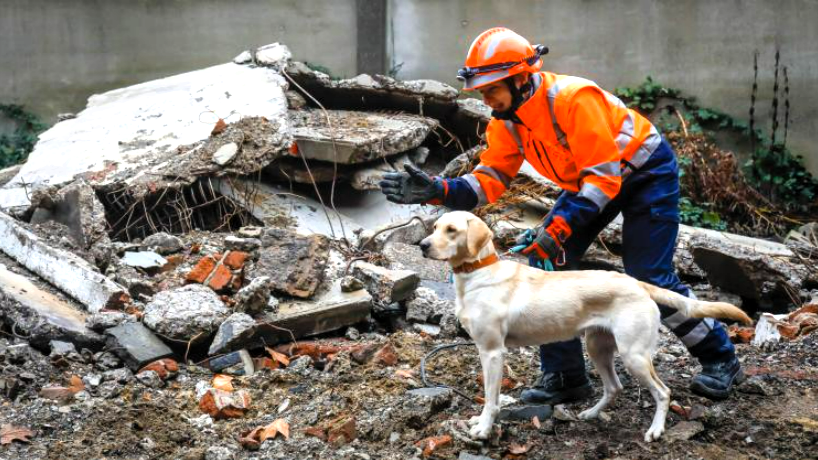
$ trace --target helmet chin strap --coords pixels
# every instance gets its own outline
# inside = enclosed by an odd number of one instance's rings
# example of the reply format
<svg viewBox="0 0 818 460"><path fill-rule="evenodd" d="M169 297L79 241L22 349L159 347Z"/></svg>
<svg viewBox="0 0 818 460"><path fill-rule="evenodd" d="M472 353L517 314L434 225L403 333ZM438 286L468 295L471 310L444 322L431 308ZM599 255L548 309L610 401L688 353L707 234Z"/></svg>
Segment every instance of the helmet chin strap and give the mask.
<svg viewBox="0 0 818 460"><path fill-rule="evenodd" d="M513 76L505 78L503 81L509 89L512 99L510 108L504 111L493 110L491 114L493 117L502 120L509 120L515 123L522 124L521 120L516 116L516 111L525 101L524 96L522 95L529 93L531 88L531 78L519 88L515 85Z"/></svg>

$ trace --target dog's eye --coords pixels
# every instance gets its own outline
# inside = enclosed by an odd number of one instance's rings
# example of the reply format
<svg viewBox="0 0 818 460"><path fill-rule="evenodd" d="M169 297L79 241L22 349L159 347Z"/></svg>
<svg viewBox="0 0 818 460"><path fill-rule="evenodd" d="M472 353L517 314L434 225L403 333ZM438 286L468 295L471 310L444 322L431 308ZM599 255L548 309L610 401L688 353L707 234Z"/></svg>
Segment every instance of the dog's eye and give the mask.
<svg viewBox="0 0 818 460"><path fill-rule="evenodd" d="M457 230L452 226L450 226L445 230L449 233L453 233Z"/></svg>

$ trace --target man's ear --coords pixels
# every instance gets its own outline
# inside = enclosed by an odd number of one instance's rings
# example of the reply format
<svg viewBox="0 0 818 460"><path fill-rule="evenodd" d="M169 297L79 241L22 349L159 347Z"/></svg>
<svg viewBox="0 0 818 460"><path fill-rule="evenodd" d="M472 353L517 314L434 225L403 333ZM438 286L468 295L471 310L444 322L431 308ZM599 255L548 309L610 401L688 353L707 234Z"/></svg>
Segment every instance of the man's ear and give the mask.
<svg viewBox="0 0 818 460"><path fill-rule="evenodd" d="M481 219L474 217L468 220L467 233L466 237L467 243L467 248L469 256L476 256L483 247L492 239L493 235L491 231L485 223Z"/></svg>

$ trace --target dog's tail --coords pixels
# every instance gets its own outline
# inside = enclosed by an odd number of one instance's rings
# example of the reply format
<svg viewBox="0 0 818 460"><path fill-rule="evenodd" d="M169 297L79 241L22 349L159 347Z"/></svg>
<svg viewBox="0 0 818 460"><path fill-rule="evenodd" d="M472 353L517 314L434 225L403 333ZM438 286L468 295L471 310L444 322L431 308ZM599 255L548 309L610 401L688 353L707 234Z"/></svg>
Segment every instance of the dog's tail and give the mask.
<svg viewBox="0 0 818 460"><path fill-rule="evenodd" d="M655 302L675 309L687 317L694 318L705 318L705 317L730 319L736 320L748 325L752 324L752 319L743 311L739 308L731 304L723 302L709 302L692 299L671 291L657 287L647 283L639 282L640 286L644 289Z"/></svg>

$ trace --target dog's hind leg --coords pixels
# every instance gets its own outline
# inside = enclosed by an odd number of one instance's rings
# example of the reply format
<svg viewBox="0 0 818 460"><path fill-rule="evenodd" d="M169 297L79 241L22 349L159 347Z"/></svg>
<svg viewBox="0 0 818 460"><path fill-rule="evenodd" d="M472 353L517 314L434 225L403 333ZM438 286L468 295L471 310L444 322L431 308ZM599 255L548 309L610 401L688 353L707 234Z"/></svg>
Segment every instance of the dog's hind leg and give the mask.
<svg viewBox="0 0 818 460"><path fill-rule="evenodd" d="M670 391L658 377L653 366L650 355L647 351L640 349L642 347L636 347L624 351L620 346L620 353L624 364L631 374L644 386L649 390L655 401L656 405L656 411L651 425L645 435L645 441L650 442L658 439L665 432L665 423L670 401Z"/></svg>
<svg viewBox="0 0 818 460"><path fill-rule="evenodd" d="M597 329L593 330L589 330L585 333L587 351L597 370L603 383L603 395L596 405L591 408L580 413L578 418L586 420L598 417L599 413L606 408L609 404L613 402L618 393L623 389L614 368L614 353L616 349L616 343L614 337L607 331Z"/></svg>

